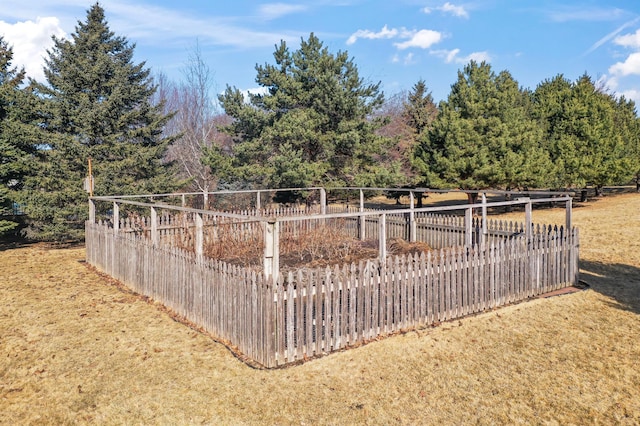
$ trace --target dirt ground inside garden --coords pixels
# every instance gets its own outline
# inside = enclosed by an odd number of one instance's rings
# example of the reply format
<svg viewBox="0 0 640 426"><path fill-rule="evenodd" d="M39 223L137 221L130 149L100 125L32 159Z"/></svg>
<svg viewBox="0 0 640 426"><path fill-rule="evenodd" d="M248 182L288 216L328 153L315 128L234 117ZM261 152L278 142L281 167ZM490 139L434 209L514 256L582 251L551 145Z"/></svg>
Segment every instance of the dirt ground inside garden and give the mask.
<svg viewBox="0 0 640 426"><path fill-rule="evenodd" d="M126 290L87 266L83 247L52 248L42 245L5 245L0 248L0 424L213 424L217 425L290 424L442 424L640 424L640 193L604 197L574 206L574 224L580 228L581 279L590 286L587 290L549 298L541 298L433 327L413 331L285 369L257 371L236 358L225 346L177 321L160 306ZM564 224L564 209L534 210L534 222ZM522 221L522 211L508 215Z"/></svg>

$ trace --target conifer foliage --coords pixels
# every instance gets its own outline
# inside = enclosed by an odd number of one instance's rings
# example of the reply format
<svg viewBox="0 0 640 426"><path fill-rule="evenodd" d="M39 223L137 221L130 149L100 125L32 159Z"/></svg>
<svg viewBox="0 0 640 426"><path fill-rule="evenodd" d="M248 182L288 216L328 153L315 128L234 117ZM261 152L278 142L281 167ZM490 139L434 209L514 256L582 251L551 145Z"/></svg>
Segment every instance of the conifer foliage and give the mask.
<svg viewBox="0 0 640 426"><path fill-rule="evenodd" d="M33 237L50 240L78 239L82 237L84 220L87 216L87 193L83 188L83 179L87 175L88 159L92 159L96 195L156 193L170 191L177 187L171 168L162 162L171 139L162 136L162 130L169 117L161 113L161 106L152 106L149 100L155 89L144 63L133 64L134 45L110 31L102 8L97 2L87 12L86 21L78 23L70 40L54 38L54 46L48 53L45 70L47 84L33 83L41 101L41 124L47 135L41 150L37 176L27 181L24 203L32 221L30 230Z"/></svg>
<svg viewBox="0 0 640 426"><path fill-rule="evenodd" d="M17 192L21 189L24 178L30 174L33 166L32 162L38 138L38 127L33 124L34 120L35 98L30 91L21 87L24 83L25 75L24 70L12 67L13 52L11 47L0 36L0 236L18 227L18 222L6 218L13 216L12 204Z"/></svg>
<svg viewBox="0 0 640 426"><path fill-rule="evenodd" d="M300 48L292 52L284 41L274 51L275 64L256 65L258 84L265 89L265 94L250 94L248 104L239 89L228 87L219 99L226 112L235 120L226 130L235 137L235 143L231 167L223 168L234 173L226 179L243 180L246 184L261 187L306 187L316 185L383 185L391 183L398 175L393 167L385 167L385 153L389 139L376 134L375 130L383 124L382 120L371 118L372 112L382 104L383 97L378 84L367 84L359 76L357 68L346 52L331 53L315 35L311 34L307 40L302 39ZM226 164L219 151L211 150L205 161L212 165Z"/></svg>

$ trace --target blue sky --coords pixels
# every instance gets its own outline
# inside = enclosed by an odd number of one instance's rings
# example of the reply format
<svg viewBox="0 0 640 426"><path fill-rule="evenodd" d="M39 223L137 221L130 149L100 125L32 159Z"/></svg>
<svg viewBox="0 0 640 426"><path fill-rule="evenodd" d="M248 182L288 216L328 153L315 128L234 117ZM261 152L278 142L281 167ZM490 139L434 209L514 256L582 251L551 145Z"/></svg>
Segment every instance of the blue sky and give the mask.
<svg viewBox="0 0 640 426"><path fill-rule="evenodd" d="M189 56L198 45L203 58L212 71L219 92L229 85L244 90L255 89L255 64L273 63L274 45L285 39L293 50L313 31L332 52L347 50L357 65L361 76L368 82L381 82L386 95L409 89L420 79L424 79L436 100L445 99L460 70L471 59L488 61L496 72L507 69L522 86L532 88L559 73L574 81L585 72L614 92L640 102L640 0L581 1L571 0L403 0L389 1L327 0L301 1L101 0L111 30L136 44L136 62L144 61L153 72L161 72L174 80L180 80ZM66 0L2 0L0 11L0 33L13 46L16 65L24 65L31 76L41 80L44 50L51 45L51 34L66 38L74 31L77 20L84 21L92 1Z"/></svg>

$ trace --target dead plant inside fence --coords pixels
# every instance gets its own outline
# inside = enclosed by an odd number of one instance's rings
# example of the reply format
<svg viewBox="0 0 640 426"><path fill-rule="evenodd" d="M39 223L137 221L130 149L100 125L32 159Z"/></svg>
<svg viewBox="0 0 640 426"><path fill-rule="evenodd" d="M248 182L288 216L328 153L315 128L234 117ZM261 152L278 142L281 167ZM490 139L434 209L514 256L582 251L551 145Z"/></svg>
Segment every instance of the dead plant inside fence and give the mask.
<svg viewBox="0 0 640 426"><path fill-rule="evenodd" d="M377 241L362 241L350 236L342 223L337 222L330 224L324 224L293 232L283 232L280 239L280 255L281 267L319 267L357 261L361 259L373 258L377 257Z"/></svg>
<svg viewBox="0 0 640 426"><path fill-rule="evenodd" d="M378 256L378 238L361 240L353 236L355 232L348 222L341 220L330 221L284 222L280 224L279 250L281 271L303 267L322 267L373 259ZM260 268L262 264L264 245L264 230L260 223L219 222L215 224L206 224L204 228L203 254L210 258L245 267ZM427 244L422 242L409 242L400 238L393 238L388 241L388 253L394 255L415 254L432 250ZM195 250L195 226L185 226L183 231L175 235L173 245L192 252Z"/></svg>

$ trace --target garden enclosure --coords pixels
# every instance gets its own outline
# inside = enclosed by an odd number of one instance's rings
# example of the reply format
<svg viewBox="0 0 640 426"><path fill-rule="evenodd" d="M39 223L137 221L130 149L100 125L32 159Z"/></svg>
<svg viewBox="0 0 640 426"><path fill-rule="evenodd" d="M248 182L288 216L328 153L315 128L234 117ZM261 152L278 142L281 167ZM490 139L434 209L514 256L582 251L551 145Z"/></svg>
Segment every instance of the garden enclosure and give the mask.
<svg viewBox="0 0 640 426"><path fill-rule="evenodd" d="M157 300L256 363L266 367L276 367L350 347L387 335L495 308L578 283L578 232L571 224L571 196L564 193L532 193L511 201L488 201L489 191L480 193L482 203L415 207L415 190L407 190L408 207L372 208L365 203L365 193L373 189L351 188L332 189L306 188L316 203L288 206L270 204L276 190L138 196L98 197L90 198L90 219L86 225L87 261L140 293ZM539 225L531 220L534 207L551 203L565 205L567 219L563 225ZM487 212L507 206L524 210L524 220L519 223L490 220ZM243 210L217 207L211 211L211 198L242 197L245 203ZM356 205L328 203L332 193L347 194ZM397 247L409 248L398 253Z"/></svg>

